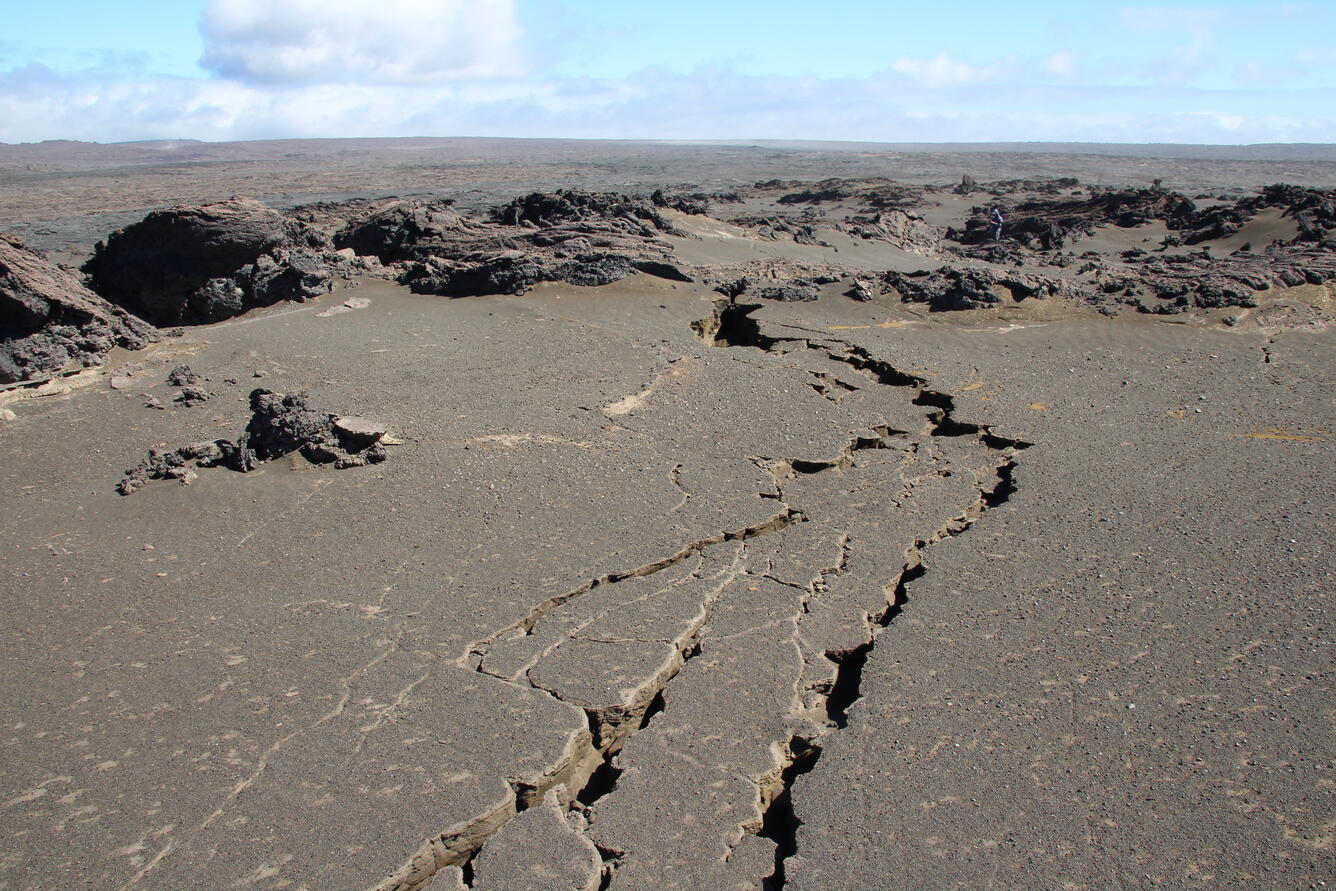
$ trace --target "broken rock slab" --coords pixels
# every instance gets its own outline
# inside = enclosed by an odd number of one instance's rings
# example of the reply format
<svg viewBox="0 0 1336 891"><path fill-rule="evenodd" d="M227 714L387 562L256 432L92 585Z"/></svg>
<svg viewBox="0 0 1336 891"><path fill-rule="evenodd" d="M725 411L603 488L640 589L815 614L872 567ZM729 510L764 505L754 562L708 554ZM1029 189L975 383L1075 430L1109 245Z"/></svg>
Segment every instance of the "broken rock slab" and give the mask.
<svg viewBox="0 0 1336 891"><path fill-rule="evenodd" d="M332 427L342 446L350 451L360 451L382 440L388 429L382 424L365 418L354 416L341 416L333 419Z"/></svg>
<svg viewBox="0 0 1336 891"><path fill-rule="evenodd" d="M0 384L19 382L56 373L70 365L90 366L102 363L113 346L140 350L159 336L152 326L119 307L110 304L84 286L73 273L46 260L31 251L16 236L0 235Z"/></svg>
<svg viewBox="0 0 1336 891"><path fill-rule="evenodd" d="M472 886L477 891L508 891L522 888L549 891L594 891L600 887L603 873L603 863L598 851L582 830L583 818L577 813L567 814L560 804L555 791L549 791L540 805L520 813L493 836L474 862L474 882Z"/></svg>

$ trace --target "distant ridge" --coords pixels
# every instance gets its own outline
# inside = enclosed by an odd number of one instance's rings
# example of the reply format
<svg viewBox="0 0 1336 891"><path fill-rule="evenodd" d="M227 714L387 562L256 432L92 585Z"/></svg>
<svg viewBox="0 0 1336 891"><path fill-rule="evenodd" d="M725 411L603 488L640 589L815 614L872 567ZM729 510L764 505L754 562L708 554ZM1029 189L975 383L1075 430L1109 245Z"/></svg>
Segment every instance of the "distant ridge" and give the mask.
<svg viewBox="0 0 1336 891"><path fill-rule="evenodd" d="M1336 162L1336 144L1312 143L1266 143L1246 145L1230 145L1151 143L1032 142L930 143L896 143L796 140L718 140L690 141L660 140L660 144L687 145L723 145L754 146L782 150L923 153L1013 153L1070 155L1077 154L1117 157L1208 160Z"/></svg>
<svg viewBox="0 0 1336 891"><path fill-rule="evenodd" d="M960 143L892 143L804 140L601 140L471 137L400 137L392 138L297 139L221 142L207 142L190 139L156 140L114 143L50 140L38 143L0 144L0 164L68 164L96 166L270 160L343 156L360 153L449 149L486 152L491 148L504 149L547 147L569 154L638 145L687 147L698 146L776 151L924 154L929 153L1063 155L1083 155L1126 158L1223 161L1336 162L1336 144L1274 143L1247 145L1214 145L1151 143L1025 142Z"/></svg>

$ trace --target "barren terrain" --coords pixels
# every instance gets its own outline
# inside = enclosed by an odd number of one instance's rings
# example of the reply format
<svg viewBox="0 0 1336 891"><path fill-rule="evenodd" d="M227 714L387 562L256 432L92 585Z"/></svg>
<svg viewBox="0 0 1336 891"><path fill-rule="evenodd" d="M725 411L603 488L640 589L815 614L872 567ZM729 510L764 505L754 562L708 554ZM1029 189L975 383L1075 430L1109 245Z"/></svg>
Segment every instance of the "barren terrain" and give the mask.
<svg viewBox="0 0 1336 891"><path fill-rule="evenodd" d="M0 228L16 233L7 283L45 324L8 319L0 423L4 629L0 655L0 888L672 889L1315 887L1336 880L1332 597L1336 419L1336 163L1319 146L1269 160L1254 151L921 152L906 146L720 145L407 140L306 143L0 146ZM204 232L253 243L242 261L222 261Z"/></svg>

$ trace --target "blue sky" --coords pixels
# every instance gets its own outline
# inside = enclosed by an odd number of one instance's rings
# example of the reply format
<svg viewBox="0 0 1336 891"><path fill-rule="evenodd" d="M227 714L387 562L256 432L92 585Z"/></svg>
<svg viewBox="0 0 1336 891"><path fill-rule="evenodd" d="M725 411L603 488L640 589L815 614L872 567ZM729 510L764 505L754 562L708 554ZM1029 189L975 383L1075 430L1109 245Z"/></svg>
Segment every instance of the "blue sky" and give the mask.
<svg viewBox="0 0 1336 891"><path fill-rule="evenodd" d="M236 139L317 136L472 135L700 139L792 138L909 141L1336 142L1336 2L1274 4L1236 0L1123 5L1046 2L795 2L791 0L681 0L665 5L606 0L176 0L49 0L9 10L0 42L0 142L69 138L103 141L162 138Z"/></svg>

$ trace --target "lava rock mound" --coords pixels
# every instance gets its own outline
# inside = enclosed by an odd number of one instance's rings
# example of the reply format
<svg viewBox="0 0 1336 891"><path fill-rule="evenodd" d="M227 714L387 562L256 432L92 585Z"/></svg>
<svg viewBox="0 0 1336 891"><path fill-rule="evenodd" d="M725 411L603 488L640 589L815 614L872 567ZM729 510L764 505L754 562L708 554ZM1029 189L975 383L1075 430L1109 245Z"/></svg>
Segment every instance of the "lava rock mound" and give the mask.
<svg viewBox="0 0 1336 891"><path fill-rule="evenodd" d="M320 234L254 200L235 198L224 202L156 211L98 244L92 257L83 267L92 289L110 301L160 326L214 322L281 300L302 300L327 292L332 286L332 274L319 250L326 246Z"/></svg>
<svg viewBox="0 0 1336 891"><path fill-rule="evenodd" d="M174 479L187 485L197 478L196 468L222 466L241 472L250 472L264 463L297 452L314 464L332 464L336 470L379 463L388 457L384 427L364 418L337 416L313 407L306 393L281 394L260 388L250 394L252 415L243 433L236 442L224 439L192 443L175 449L152 449L143 461L128 470L116 488L120 495L132 494L153 479Z"/></svg>
<svg viewBox="0 0 1336 891"><path fill-rule="evenodd" d="M1078 296L1071 284L1061 280L1025 273L1001 272L983 268L944 266L933 272L907 274L891 271L883 275L884 284L898 291L905 302L926 303L932 311L953 311L986 308L1002 303L1008 294L1013 300L1042 299L1052 296L1073 297Z"/></svg>
<svg viewBox="0 0 1336 891"><path fill-rule="evenodd" d="M90 366L102 363L113 346L139 350L160 336L152 326L119 307L113 305L86 288L73 273L46 260L31 251L16 236L0 235L0 385L41 377L61 371L69 365Z"/></svg>

